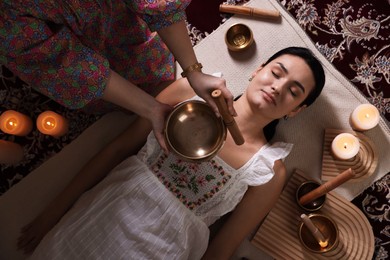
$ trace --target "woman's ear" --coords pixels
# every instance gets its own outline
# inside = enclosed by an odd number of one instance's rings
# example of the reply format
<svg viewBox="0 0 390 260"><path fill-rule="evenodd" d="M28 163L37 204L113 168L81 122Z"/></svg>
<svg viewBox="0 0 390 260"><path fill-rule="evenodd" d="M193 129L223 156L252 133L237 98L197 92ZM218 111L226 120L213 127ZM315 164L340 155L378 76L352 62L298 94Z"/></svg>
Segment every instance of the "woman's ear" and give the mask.
<svg viewBox="0 0 390 260"><path fill-rule="evenodd" d="M306 108L308 106L305 104L301 106L299 106L291 111L291 112L287 114L287 117L293 117L295 116Z"/></svg>
<svg viewBox="0 0 390 260"><path fill-rule="evenodd" d="M260 65L251 75L251 78L254 78L259 71L264 67L264 64Z"/></svg>

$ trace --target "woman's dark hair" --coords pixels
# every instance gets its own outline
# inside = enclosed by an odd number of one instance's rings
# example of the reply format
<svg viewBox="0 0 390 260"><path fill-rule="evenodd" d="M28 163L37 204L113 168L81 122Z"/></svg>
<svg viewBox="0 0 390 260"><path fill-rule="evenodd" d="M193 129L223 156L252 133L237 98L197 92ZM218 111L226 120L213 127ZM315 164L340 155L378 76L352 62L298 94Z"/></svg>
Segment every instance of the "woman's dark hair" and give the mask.
<svg viewBox="0 0 390 260"><path fill-rule="evenodd" d="M264 64L264 66L266 65L278 57L286 54L296 56L302 58L310 68L313 74L315 82L315 85L313 89L309 94L307 98L300 104L309 106L315 101L320 94L324 86L325 82L325 74L322 65L319 61L309 49L301 47L288 47L277 52L268 59ZM276 127L280 119L276 119L269 123L263 130L267 141L270 141L273 137L275 133Z"/></svg>

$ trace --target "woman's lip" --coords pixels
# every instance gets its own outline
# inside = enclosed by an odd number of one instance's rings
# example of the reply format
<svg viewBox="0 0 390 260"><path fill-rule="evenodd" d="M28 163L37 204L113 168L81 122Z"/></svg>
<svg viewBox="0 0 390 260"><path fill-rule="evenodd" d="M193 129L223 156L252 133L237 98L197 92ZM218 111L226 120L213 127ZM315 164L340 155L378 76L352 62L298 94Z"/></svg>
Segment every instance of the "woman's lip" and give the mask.
<svg viewBox="0 0 390 260"><path fill-rule="evenodd" d="M276 102L273 96L265 91L263 90L262 89L263 95L263 96L265 99L267 101L274 104L276 107Z"/></svg>

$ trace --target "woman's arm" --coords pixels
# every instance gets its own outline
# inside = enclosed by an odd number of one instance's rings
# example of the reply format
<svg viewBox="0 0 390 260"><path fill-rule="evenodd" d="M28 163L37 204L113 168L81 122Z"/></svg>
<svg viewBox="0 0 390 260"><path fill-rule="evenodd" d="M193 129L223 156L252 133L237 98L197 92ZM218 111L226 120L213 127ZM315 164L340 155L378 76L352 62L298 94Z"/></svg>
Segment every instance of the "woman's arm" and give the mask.
<svg viewBox="0 0 390 260"><path fill-rule="evenodd" d="M243 198L211 242L202 260L210 259L216 260L219 259L229 259L240 244L258 225L267 215L277 201L287 179L286 170L282 161L280 160L275 162L274 166L275 176L266 184L254 187L249 187Z"/></svg>
<svg viewBox="0 0 390 260"><path fill-rule="evenodd" d="M71 181L61 193L45 208L43 212L39 215L29 224L22 228L21 236L19 237L17 247L25 253L28 254L32 252L40 242L47 232L49 232L61 218L85 191L89 190L106 176L110 170L118 164L125 158L131 154L135 154L144 143L148 134L151 129L150 123L146 119L138 118L126 131L121 134L111 143L93 157Z"/></svg>
<svg viewBox="0 0 390 260"><path fill-rule="evenodd" d="M187 28L184 20L182 20L159 30L158 33L183 69L184 70L190 66L198 62L188 34ZM205 74L198 71L193 71L187 74L187 76L189 82L197 95L203 98L207 103L211 105L214 111L218 113L217 107L211 95L211 92L216 89L220 89L227 102L229 110L232 115L236 115L233 105L233 96L227 88L226 83L224 79Z"/></svg>
<svg viewBox="0 0 390 260"><path fill-rule="evenodd" d="M90 189L103 179L110 171L123 160L129 156L137 153L140 148L144 145L146 139L152 128L150 122L144 118L138 117L127 129L93 157L71 181L61 193L46 207L42 213L38 216L29 224L22 229L22 233L18 240L18 249L23 251L27 254L31 253L36 247L42 239L54 226L70 208L84 192ZM156 98L161 101L173 105L181 101L190 97L194 94L187 81L183 79L173 83Z"/></svg>
<svg viewBox="0 0 390 260"><path fill-rule="evenodd" d="M153 128L154 133L161 147L165 150L167 150L163 137L164 125L164 119L171 110L172 108L166 104L159 102L153 97L142 90L141 89L112 70L110 72L103 95L103 99L135 113L140 116L149 120Z"/></svg>

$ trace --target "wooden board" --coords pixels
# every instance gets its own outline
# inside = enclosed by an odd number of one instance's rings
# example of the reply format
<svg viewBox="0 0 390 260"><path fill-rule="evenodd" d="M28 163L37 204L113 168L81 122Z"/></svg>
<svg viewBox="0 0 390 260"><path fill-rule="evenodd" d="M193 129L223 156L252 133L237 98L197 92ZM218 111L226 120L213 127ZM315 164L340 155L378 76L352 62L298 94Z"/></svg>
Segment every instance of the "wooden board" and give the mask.
<svg viewBox="0 0 390 260"><path fill-rule="evenodd" d="M378 164L378 155L376 151L375 147L373 143L368 137L361 133L350 130L330 129L325 129L324 140L323 145L322 168L322 180L327 181L333 178L346 169L351 168L355 171L356 176L349 181L358 181L362 178L365 178L373 174ZM331 144L334 138L339 134L345 132L350 133L354 135L359 138L360 142L360 149L358 153L354 158L347 160L340 160L333 157L331 153Z"/></svg>
<svg viewBox="0 0 390 260"><path fill-rule="evenodd" d="M300 215L305 212L299 208L295 201L295 191L301 183L307 180L304 175L300 170L296 170L284 190L275 206L264 221L250 242L258 248L276 259L371 259L374 252L374 237L372 229L367 219L364 215L357 207L347 200L333 192L331 192L327 195L327 199L322 209L316 212L330 217L336 224L339 230L339 242L335 249L322 254L314 253L306 249L301 243L298 236L298 229L300 222Z"/></svg>

